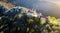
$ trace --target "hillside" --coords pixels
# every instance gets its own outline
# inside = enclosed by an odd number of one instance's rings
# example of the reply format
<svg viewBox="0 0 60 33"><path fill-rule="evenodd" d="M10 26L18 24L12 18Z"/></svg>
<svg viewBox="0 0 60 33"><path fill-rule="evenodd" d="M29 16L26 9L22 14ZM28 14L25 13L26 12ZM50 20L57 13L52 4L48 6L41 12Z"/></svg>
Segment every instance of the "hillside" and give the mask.
<svg viewBox="0 0 60 33"><path fill-rule="evenodd" d="M10 9L5 8L4 6L0 5L0 13L1 11L0 16L0 33L60 33L60 22L57 21L59 20L52 16L43 16L42 13L38 13L37 11L32 9L33 10L26 8L18 6L14 7L13 7Z"/></svg>

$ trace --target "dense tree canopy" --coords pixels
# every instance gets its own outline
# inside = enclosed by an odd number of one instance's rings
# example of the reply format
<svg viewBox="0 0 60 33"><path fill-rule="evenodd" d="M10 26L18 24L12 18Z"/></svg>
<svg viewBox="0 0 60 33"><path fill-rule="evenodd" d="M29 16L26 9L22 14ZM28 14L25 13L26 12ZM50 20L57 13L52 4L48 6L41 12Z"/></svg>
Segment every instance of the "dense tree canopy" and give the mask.
<svg viewBox="0 0 60 33"><path fill-rule="evenodd" d="M28 14L23 11L27 11L22 8L13 8L7 11L6 12L6 8L4 8L4 7L0 5L0 32L7 33L59 33L60 28L59 30L60 26L60 25L54 23L57 23L57 19L54 17L49 16L47 17L43 17L43 16L39 18L40 17L35 17L30 15L26 15Z"/></svg>

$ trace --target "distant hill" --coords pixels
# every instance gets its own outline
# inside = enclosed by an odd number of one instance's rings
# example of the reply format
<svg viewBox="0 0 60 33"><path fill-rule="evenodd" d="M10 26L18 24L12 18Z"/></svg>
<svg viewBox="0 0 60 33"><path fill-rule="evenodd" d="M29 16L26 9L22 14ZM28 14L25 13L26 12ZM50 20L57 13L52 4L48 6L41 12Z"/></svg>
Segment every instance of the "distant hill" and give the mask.
<svg viewBox="0 0 60 33"><path fill-rule="evenodd" d="M56 0L49 0L51 1L47 0L49 1L45 0L47 1L43 0L26 0L28 1L24 0L7 0L7 2L11 3L17 6L22 6L27 8L39 10L41 12L45 15L56 16L54 17L59 18L60 16L60 10L59 12L60 8L59 3L57 1L59 0L54 1ZM51 2L52 1L54 2ZM56 2L57 2L57 3L56 4Z"/></svg>

